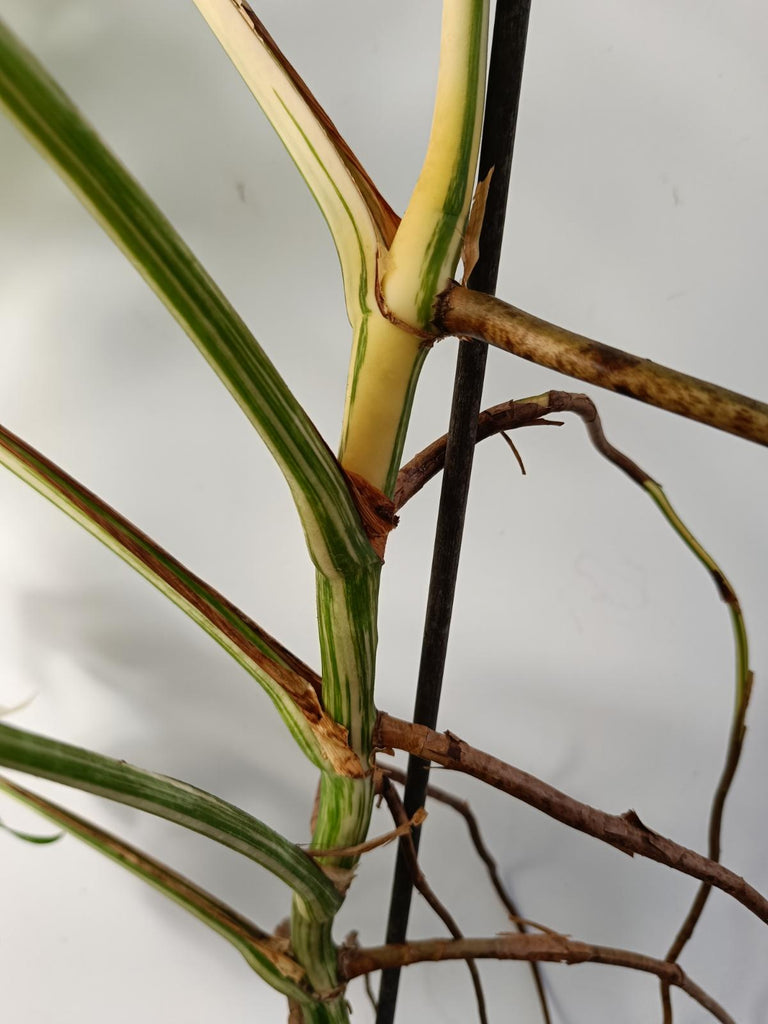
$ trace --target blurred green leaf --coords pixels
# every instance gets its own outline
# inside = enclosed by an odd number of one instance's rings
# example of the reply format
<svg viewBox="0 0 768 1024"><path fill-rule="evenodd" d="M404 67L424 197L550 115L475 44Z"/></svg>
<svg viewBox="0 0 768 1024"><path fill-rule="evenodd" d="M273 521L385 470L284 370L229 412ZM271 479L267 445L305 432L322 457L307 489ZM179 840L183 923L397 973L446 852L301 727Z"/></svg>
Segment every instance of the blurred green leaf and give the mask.
<svg viewBox="0 0 768 1024"><path fill-rule="evenodd" d="M63 832L48 836L41 836L14 829L7 825L0 819L0 830L5 831L16 838L25 842L37 845L49 845L56 842L63 837Z"/></svg>

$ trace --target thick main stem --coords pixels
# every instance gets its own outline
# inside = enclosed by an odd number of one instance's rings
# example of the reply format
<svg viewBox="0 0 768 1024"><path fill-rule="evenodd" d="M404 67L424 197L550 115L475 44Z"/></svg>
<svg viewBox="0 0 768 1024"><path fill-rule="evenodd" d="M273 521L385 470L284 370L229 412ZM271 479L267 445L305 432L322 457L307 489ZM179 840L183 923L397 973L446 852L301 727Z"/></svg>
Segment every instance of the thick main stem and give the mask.
<svg viewBox="0 0 768 1024"><path fill-rule="evenodd" d="M423 325L431 318L433 302L455 271L474 178L483 90L488 0L445 0L438 87L433 128L424 165L404 216L386 253L378 252L376 300L390 303L387 311L369 309L369 287L361 304L350 376L341 455L342 467L365 486L392 495L415 384L424 353L420 343ZM323 668L322 698L328 715L349 731L349 743L364 765L368 763L374 720L373 694L379 566L318 576L318 610ZM356 846L366 835L372 803L372 783L327 776L321 785L314 841L320 848ZM328 991L335 983L330 923L308 920L299 901L294 902L293 947L316 991ZM352 869L353 858L322 858L333 869ZM307 1024L316 1018L311 1009L303 1011ZM340 998L336 1010L341 1020L345 1012Z"/></svg>
<svg viewBox="0 0 768 1024"><path fill-rule="evenodd" d="M375 715L373 695L377 633L376 627L380 565L362 570L354 576L331 579L317 575L317 604L322 663L323 699L326 711L349 731L349 743L364 765L369 764ZM329 770L321 775L312 845L319 849L341 848L359 843L367 834L373 802L373 776L357 779L339 776ZM332 938L332 918L319 919L298 896L293 898L291 938L294 955L306 970L309 982L318 993L329 993L338 988L337 951ZM302 1008L305 1024L347 1024L348 1012L343 995ZM338 886L345 888L351 878L357 857L328 857L317 860L321 867L331 869Z"/></svg>

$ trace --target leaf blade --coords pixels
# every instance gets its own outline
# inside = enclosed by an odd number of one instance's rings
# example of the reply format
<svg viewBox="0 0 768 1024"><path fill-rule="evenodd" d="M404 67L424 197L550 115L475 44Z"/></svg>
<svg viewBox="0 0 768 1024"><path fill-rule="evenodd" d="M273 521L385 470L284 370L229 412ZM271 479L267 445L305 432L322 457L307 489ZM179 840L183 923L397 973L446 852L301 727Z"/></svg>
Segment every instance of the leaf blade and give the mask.
<svg viewBox="0 0 768 1024"><path fill-rule="evenodd" d="M320 917L333 915L342 901L333 885L301 849L243 810L194 786L79 747L0 723L0 764L7 768L44 778L139 809L197 832L251 859L279 878L304 899Z"/></svg>
<svg viewBox="0 0 768 1024"><path fill-rule="evenodd" d="M316 674L243 613L93 493L11 432L0 426L0 462L76 521L144 577L196 622L240 664L267 692L304 753L321 768L330 764L344 774L361 775L363 769L348 747L345 733L325 712L319 698L320 682Z"/></svg>

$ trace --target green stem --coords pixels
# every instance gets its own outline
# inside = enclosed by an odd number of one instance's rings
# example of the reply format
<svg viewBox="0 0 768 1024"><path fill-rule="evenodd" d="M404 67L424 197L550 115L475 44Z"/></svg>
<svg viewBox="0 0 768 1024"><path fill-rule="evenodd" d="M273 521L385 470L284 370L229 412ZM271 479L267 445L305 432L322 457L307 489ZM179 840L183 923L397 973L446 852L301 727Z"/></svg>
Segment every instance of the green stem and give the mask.
<svg viewBox="0 0 768 1024"><path fill-rule="evenodd" d="M376 714L373 698L377 633L378 594L380 565L345 578L328 579L317 574L317 604L323 675L323 701L327 713L349 731L349 744L365 767L369 762ZM367 835L374 795L372 778L352 779L327 771L321 775L312 845L317 849L334 849L356 844ZM294 955L306 970L309 982L317 993L328 993L338 989L337 950L332 937L332 916L322 917L301 898L296 895L293 900L291 934ZM302 1007L306 1024L347 1023L346 1001L340 996L318 1004ZM350 882L357 857L328 857L317 860L344 891Z"/></svg>
<svg viewBox="0 0 768 1024"><path fill-rule="evenodd" d="M344 469L355 473L389 495L393 490L418 373L425 355L418 329L431 319L433 300L456 268L473 182L478 148L485 69L485 45L488 11L488 0L444 0L439 78L433 126L426 159L409 205L381 267L375 266L384 299L395 319L392 324L361 302L350 373L341 458ZM380 566L362 562L333 575L317 573L317 601L323 674L322 695L325 712L349 731L348 742L364 766L369 764L375 716L373 694ZM323 850L355 845L366 836L373 802L372 779L341 778L326 771L321 781L313 844ZM328 921L316 921L306 915L303 903L295 897L292 920L292 948L318 994L337 988L336 954ZM357 858L323 858L323 867L346 872L341 881L348 883ZM303 1008L305 1022L312 1024L322 1019L314 1008ZM332 1010L345 1022L346 1006L341 1002ZM417 327L416 332L403 331L397 321Z"/></svg>

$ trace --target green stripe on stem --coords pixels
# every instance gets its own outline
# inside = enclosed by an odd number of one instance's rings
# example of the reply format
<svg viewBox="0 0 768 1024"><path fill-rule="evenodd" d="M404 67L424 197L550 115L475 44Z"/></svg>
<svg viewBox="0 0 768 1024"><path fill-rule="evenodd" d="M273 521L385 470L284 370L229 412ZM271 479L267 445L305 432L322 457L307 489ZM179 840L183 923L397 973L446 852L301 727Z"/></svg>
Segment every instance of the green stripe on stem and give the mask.
<svg viewBox="0 0 768 1024"><path fill-rule="evenodd" d="M485 55L488 15L488 0L445 0L443 7L440 63L431 134L422 169L405 213L388 251L381 254L376 270L378 288L375 307L367 323L357 325L349 381L340 458L344 467L362 476L391 497L400 461L415 388L431 336L432 304L451 279L457 265L472 191L479 141L485 74Z"/></svg>
<svg viewBox="0 0 768 1024"><path fill-rule="evenodd" d="M418 330L428 329L432 319L434 301L453 276L458 260L474 182L481 127L486 67L486 51L489 5L488 0L444 0L439 73L430 139L422 170L385 262L382 280L382 293L388 309L396 319Z"/></svg>

